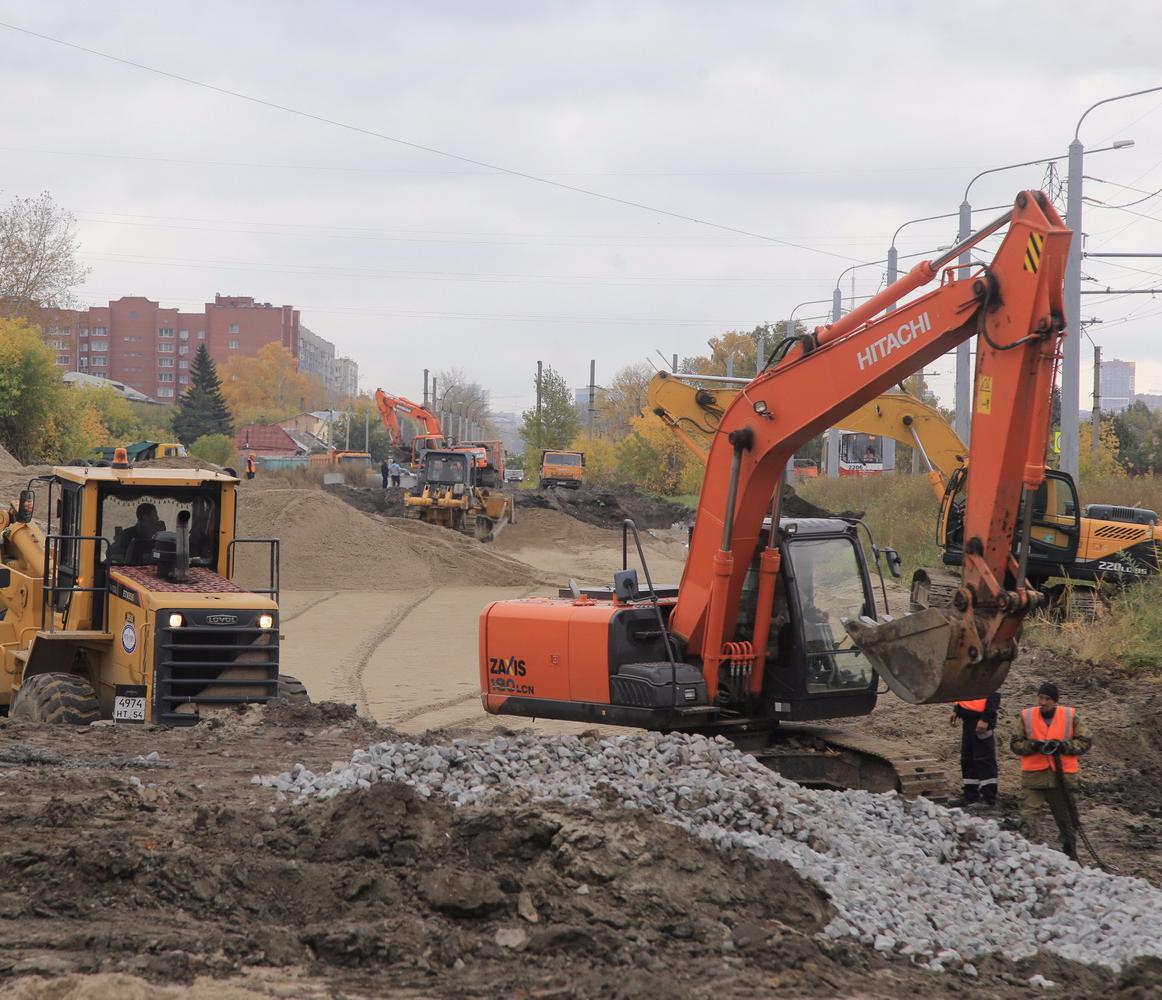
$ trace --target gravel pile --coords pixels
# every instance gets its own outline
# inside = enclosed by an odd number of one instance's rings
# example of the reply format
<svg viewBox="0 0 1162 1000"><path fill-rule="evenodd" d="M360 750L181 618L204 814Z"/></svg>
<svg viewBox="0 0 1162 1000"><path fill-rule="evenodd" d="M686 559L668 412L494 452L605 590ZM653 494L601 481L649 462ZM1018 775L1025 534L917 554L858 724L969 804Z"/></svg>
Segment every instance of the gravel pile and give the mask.
<svg viewBox="0 0 1162 1000"><path fill-rule="evenodd" d="M996 822L919 800L867 793L812 791L781 778L722 739L649 733L605 738L515 735L429 746L404 741L379 743L318 775L297 764L291 772L252 779L300 803L383 782L406 782L426 797L437 794L458 805L550 799L583 808L614 804L647 810L721 848L742 847L761 857L786 862L828 892L838 913L823 933L833 938L851 938L933 970L958 969L973 976L972 959L994 952L1016 960L1045 948L1082 963L1119 968L1140 955L1162 956L1162 892L1141 880L1116 877L1079 866L1057 852L1000 829Z"/></svg>

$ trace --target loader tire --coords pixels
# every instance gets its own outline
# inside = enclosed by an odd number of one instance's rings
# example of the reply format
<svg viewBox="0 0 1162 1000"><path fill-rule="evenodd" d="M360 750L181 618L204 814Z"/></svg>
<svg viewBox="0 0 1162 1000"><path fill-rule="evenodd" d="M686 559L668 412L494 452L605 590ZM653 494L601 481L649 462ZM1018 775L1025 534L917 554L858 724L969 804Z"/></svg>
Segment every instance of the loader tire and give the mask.
<svg viewBox="0 0 1162 1000"><path fill-rule="evenodd" d="M12 701L10 712L11 717L36 722L81 726L100 720L100 708L95 692L87 680L79 675L60 673L43 673L26 678Z"/></svg>
<svg viewBox="0 0 1162 1000"><path fill-rule="evenodd" d="M278 689L277 698L293 703L309 704L311 700L308 692L303 682L290 675L280 673L278 681Z"/></svg>

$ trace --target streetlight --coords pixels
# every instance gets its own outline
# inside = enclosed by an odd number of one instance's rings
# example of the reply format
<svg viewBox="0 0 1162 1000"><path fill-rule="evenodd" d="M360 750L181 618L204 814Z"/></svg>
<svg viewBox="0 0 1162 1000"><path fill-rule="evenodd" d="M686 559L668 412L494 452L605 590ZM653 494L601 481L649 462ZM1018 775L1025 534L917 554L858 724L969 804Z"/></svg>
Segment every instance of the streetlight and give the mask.
<svg viewBox="0 0 1162 1000"><path fill-rule="evenodd" d="M966 341L957 346L956 354L955 397L955 431L967 443L970 438L971 412L971 375L970 344ZM1056 162L1067 158L1065 154L1024 161L981 171L968 181L959 211L958 243L964 240L972 233L970 194L972 186L983 177L1008 170ZM966 250L960 257L960 279L967 278L971 264L971 250ZM1109 146L1093 152L1100 152L1132 146L1133 140L1119 140ZM1069 342L1074 338L1066 338L1066 355L1068 356Z"/></svg>
<svg viewBox="0 0 1162 1000"><path fill-rule="evenodd" d="M1078 119L1074 139L1068 148L1068 181L1066 223L1073 233L1068 255L1065 277L1065 304L1067 331L1080 330L1080 315L1082 232L1082 184L1084 147L1080 139L1080 129L1086 117L1096 108L1109 103L1162 90L1162 85L1102 99L1088 107ZM1079 470L1080 402L1080 335L1065 337L1063 353L1061 396L1062 400L1060 468L1076 478ZM1126 148L1133 145L1133 140L1118 140L1111 148Z"/></svg>
<svg viewBox="0 0 1162 1000"><path fill-rule="evenodd" d="M788 320L785 335L787 337L793 336L795 331L795 322L794 317L796 312L804 306L826 304L832 303L833 299L829 299L813 300L805 301L798 304L792 309Z"/></svg>

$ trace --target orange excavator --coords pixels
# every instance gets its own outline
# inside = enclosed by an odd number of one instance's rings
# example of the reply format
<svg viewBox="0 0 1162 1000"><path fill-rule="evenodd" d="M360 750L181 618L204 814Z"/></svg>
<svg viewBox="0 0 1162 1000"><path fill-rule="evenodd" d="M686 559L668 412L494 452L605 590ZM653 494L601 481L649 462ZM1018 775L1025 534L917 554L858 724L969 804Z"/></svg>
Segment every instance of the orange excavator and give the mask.
<svg viewBox="0 0 1162 1000"><path fill-rule="evenodd" d="M1022 192L1011 210L936 259L925 262L837 322L785 341L725 410L711 446L683 577L678 587L655 587L638 544L645 586L628 567L614 576L612 588L581 589L572 580L559 598L532 597L491 603L480 615L480 680L483 705L488 713L728 735L747 748L793 760L782 772L828 784L930 792L935 762L910 760L896 748L809 729L799 740L822 739L824 752L806 756L789 750L795 722L863 716L873 711L881 678L898 697L918 705L984 697L1004 682L1025 617L1044 601L1027 580L1028 548L1013 549L1019 510L1028 523L1034 494L1045 478L1051 395L1064 336L1063 276L1071 234L1043 192ZM878 607L857 522L836 518L780 518L778 508L788 459L807 441L959 344L976 337L977 360L960 585L949 607L922 607L897 617ZM1008 227L991 263L949 268L961 253ZM855 773L835 774L845 754ZM909 299L911 294L935 279L939 287Z"/></svg>
<svg viewBox="0 0 1162 1000"><path fill-rule="evenodd" d="M390 436L392 446L401 452L401 459L406 459L413 473L419 468L420 452L426 449L441 449L448 446L438 417L425 407L408 399L387 393L381 388L376 388L375 400L384 427ZM423 433L416 433L409 441L405 441L400 419L401 415L424 429Z"/></svg>

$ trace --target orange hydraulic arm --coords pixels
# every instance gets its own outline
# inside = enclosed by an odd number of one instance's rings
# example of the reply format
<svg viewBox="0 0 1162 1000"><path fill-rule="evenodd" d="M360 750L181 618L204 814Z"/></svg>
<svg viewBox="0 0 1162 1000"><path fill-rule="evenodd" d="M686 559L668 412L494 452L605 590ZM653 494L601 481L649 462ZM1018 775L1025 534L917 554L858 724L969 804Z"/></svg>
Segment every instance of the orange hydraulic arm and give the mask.
<svg viewBox="0 0 1162 1000"><path fill-rule="evenodd" d="M1012 210L935 261L919 263L909 274L840 320L798 340L785 357L744 387L725 412L711 448L687 563L669 627L686 643L687 656L701 657L708 692L716 692L719 664L738 655L732 632L744 580L771 501L776 526L781 477L788 460L804 442L962 342L979 335L966 512L963 584L951 618L938 624L947 634L935 636L915 664L907 656L891 660L889 646L914 634L922 617L928 633L938 632L934 609L871 628L847 628L893 689L909 701L945 701L951 688L938 681L900 679L913 668L923 674L923 662L941 661L937 678L959 672L959 692L968 687L982 694L995 689L1007 672L1023 616L1038 596L1024 589L1023 571L1012 561L1011 550L1022 487L1031 491L1042 482L1050 419L1050 398L1064 330L1063 275L1071 233L1041 192L1023 192ZM1007 225L1008 231L991 264L962 279L943 269L964 250ZM770 608L779 562L774 529L760 563L758 608ZM760 691L771 620L760 610L753 637L752 691ZM939 275L940 287L885 314L881 311ZM1005 571L1013 571L1017 590L1004 591Z"/></svg>
<svg viewBox="0 0 1162 1000"><path fill-rule="evenodd" d="M438 417L424 407L407 399L386 393L382 388L376 388L375 401L380 413L383 425L391 437L393 445L403 445L402 429L399 420L399 414L423 426L425 435L444 435Z"/></svg>

